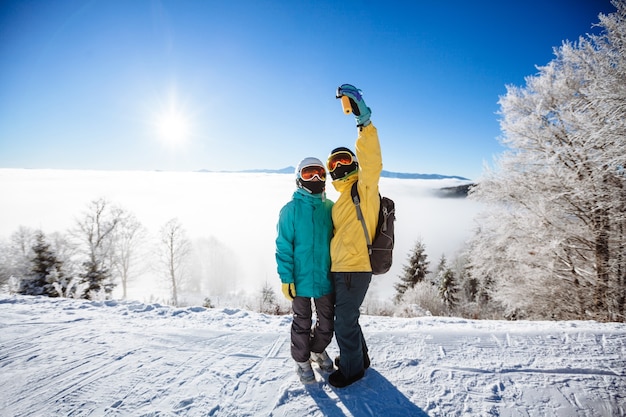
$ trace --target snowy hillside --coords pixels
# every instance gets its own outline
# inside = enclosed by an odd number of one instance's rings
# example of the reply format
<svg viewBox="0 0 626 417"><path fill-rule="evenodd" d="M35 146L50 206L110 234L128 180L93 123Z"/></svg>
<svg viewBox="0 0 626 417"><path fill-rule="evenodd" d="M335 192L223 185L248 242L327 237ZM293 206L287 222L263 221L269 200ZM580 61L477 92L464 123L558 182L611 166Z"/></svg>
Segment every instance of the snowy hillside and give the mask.
<svg viewBox="0 0 626 417"><path fill-rule="evenodd" d="M603 324L592 322L525 322L479 321L434 317L410 319L364 316L361 322L371 350L372 366L362 380L340 391L326 384L327 375L317 374L318 382L304 387L297 381L289 351L290 316L270 316L234 309L176 308L132 302L96 302L0 295L0 415L8 416L448 416L626 416L626 324ZM335 356L338 350L333 340L328 353Z"/></svg>

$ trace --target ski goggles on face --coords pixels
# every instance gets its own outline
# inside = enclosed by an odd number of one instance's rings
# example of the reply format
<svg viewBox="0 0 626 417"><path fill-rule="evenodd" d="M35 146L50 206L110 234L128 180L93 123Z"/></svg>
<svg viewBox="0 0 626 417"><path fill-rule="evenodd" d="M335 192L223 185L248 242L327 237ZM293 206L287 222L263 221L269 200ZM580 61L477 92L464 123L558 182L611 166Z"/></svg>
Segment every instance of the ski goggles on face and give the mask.
<svg viewBox="0 0 626 417"><path fill-rule="evenodd" d="M340 151L329 156L327 165L330 172L333 172L339 165L346 166L351 164L355 161L353 155L348 152L344 151Z"/></svg>
<svg viewBox="0 0 626 417"><path fill-rule="evenodd" d="M300 177L302 180L309 181L313 180L317 176L320 181L326 181L326 171L323 166L315 165L308 165L310 166L305 166L301 168L300 173Z"/></svg>

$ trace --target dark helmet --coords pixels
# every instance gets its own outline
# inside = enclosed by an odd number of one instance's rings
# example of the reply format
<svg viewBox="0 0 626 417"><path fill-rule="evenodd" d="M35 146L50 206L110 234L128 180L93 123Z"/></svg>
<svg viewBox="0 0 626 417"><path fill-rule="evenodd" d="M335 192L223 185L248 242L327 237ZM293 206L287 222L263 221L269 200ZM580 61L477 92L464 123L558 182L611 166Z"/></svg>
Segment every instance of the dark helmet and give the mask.
<svg viewBox="0 0 626 417"><path fill-rule="evenodd" d="M344 178L358 171L358 160L355 154L349 149L345 147L337 147L330 154L327 161L327 167L333 181Z"/></svg>

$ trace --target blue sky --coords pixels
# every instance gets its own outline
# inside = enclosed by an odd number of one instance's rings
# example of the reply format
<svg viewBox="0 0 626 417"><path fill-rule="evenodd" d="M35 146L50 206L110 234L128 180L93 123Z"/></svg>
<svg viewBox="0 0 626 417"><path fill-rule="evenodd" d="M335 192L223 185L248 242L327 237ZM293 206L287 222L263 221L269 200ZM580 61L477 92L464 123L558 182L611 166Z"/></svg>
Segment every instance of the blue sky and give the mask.
<svg viewBox="0 0 626 417"><path fill-rule="evenodd" d="M353 145L357 133L352 116L344 116L334 94L337 85L351 83L362 89L380 135L385 169L398 172L433 173L479 178L485 163L504 150L499 146L498 98L506 93L506 85L524 85L524 78L553 59L553 48L591 31L598 14L615 11L609 0L440 1L236 1L144 1L140 0L44 1L0 1L0 168L41 168L119 170L237 170L294 166L306 155L325 159L332 147Z"/></svg>

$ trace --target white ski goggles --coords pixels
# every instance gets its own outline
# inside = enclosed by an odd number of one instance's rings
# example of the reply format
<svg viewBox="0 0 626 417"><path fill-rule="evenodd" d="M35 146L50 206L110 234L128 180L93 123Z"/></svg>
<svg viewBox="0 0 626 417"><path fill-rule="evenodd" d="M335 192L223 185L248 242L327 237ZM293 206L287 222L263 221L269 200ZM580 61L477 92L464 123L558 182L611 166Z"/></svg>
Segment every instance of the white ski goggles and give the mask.
<svg viewBox="0 0 626 417"><path fill-rule="evenodd" d="M310 181L317 177L321 181L326 181L326 172L325 168L319 165L309 165L301 168L299 174L301 179L305 181Z"/></svg>

